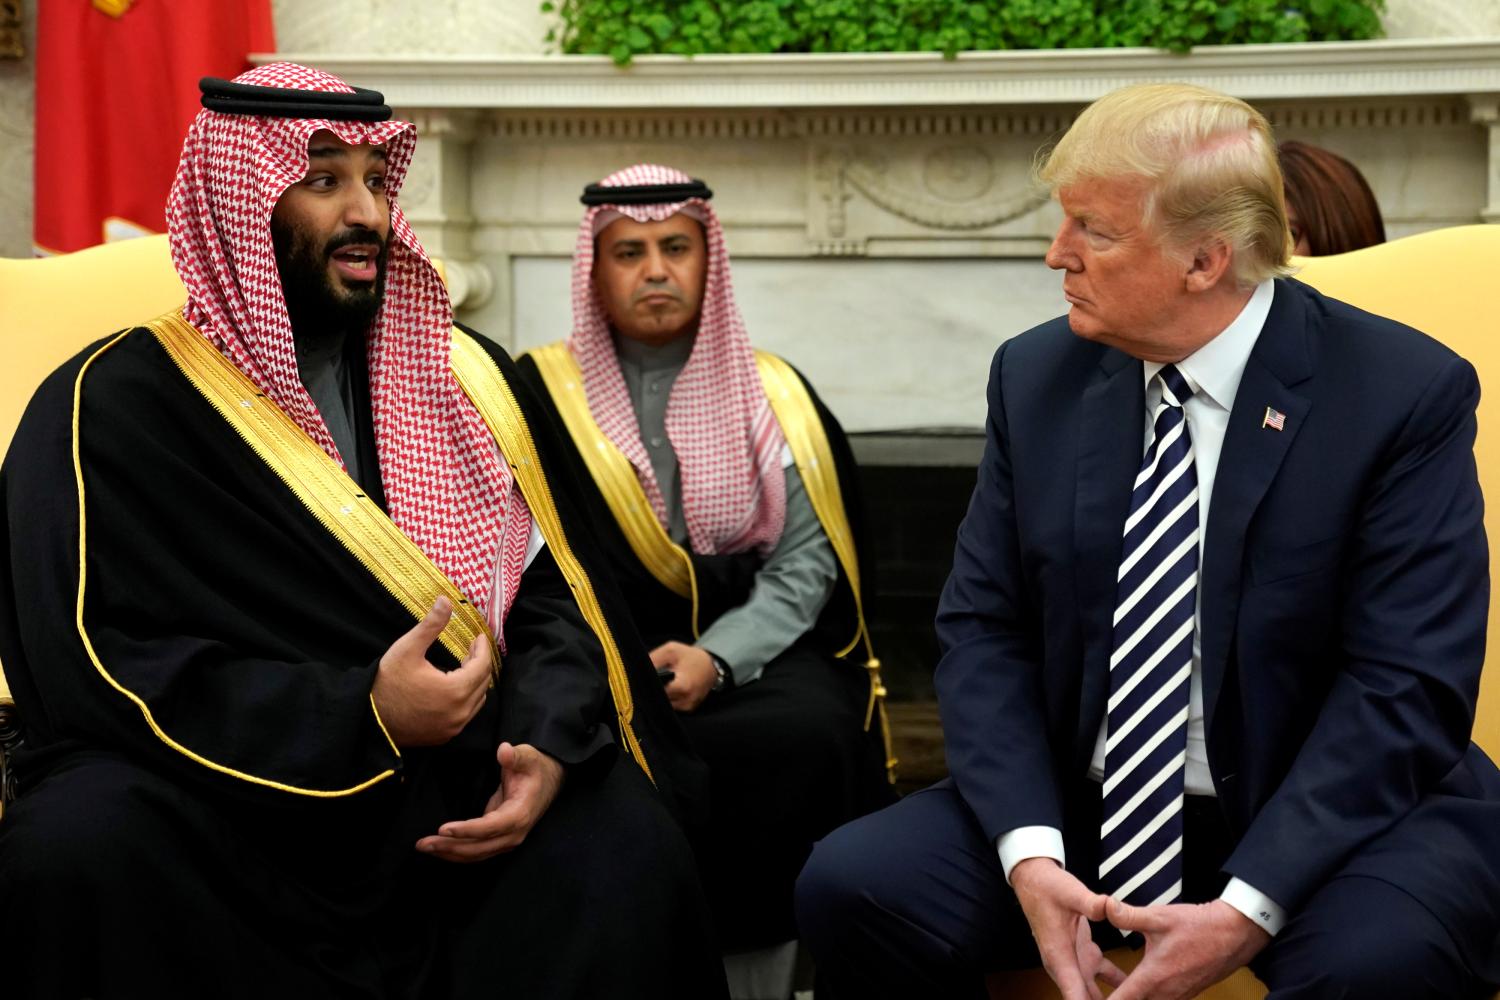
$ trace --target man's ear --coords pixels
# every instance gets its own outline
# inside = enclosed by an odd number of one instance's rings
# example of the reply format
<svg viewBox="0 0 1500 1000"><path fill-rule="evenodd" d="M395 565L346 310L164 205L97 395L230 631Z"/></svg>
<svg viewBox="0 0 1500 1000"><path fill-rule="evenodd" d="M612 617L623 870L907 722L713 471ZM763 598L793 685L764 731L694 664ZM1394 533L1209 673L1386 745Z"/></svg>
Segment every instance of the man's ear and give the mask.
<svg viewBox="0 0 1500 1000"><path fill-rule="evenodd" d="M1234 257L1233 248L1223 239L1210 236L1193 251L1185 278L1186 289L1190 292L1206 292L1217 287L1230 276Z"/></svg>

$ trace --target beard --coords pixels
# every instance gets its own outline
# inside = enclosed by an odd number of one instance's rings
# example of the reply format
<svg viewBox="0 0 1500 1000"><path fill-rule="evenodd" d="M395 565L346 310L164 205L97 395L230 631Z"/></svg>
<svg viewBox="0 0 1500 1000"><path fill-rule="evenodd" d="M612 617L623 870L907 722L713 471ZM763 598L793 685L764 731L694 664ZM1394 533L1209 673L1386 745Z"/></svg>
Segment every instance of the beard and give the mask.
<svg viewBox="0 0 1500 1000"><path fill-rule="evenodd" d="M344 230L319 247L312 233L272 217L271 232L274 252L295 342L304 349L343 342L351 334L363 336L377 316L383 301L388 243L372 230L362 227ZM331 256L342 247L365 243L380 247L375 261L375 280L349 286L329 272Z"/></svg>

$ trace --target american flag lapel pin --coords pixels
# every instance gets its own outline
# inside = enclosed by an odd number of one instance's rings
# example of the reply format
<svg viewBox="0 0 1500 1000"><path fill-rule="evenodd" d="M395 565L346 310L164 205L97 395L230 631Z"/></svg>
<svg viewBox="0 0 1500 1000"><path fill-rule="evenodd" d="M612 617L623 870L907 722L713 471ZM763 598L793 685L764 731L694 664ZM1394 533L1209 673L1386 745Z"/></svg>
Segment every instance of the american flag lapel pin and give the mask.
<svg viewBox="0 0 1500 1000"><path fill-rule="evenodd" d="M1263 417L1262 428L1270 428L1279 432L1284 430L1286 415L1270 406L1267 406Z"/></svg>

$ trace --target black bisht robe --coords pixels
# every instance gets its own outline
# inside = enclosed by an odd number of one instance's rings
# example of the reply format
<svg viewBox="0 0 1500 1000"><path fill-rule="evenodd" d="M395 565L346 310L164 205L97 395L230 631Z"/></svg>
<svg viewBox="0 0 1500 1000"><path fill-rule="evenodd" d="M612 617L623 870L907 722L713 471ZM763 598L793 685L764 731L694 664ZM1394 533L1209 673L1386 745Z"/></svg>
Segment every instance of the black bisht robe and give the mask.
<svg viewBox="0 0 1500 1000"><path fill-rule="evenodd" d="M141 901L201 898L255 927L281 926L296 954L241 936L202 958L201 974L242 967L253 980L216 984L219 995L250 995L272 983L294 990L310 982L395 996L431 988L436 939L461 932L426 894L429 879L458 887L450 898L483 912L466 885L481 869L422 858L411 846L445 821L479 816L499 780L494 751L501 740L534 744L569 767L557 812L600 818L570 803L587 788L651 787L625 750L597 633L586 623L548 545L526 571L505 628L508 650L485 705L460 735L443 747L395 750L368 695L381 654L416 622L411 612L337 540L193 385L150 329L139 328L99 341L49 376L30 402L0 473L0 655L22 719L24 744L16 759L21 794L0 825L0 887L24 883L32 860L10 839L33 797L68 787L49 808L76 811L80 830L112 819L88 812L87 781L136 788L165 815L161 850L185 852L164 865L121 830L119 856L103 863ZM701 810L703 773L663 695L625 607L597 557L557 433L500 348L475 338L515 392L572 551L587 573L630 680L636 739L664 801L682 818ZM0 949L8 952L43 919L87 919L89 885L40 887L50 913L19 913L13 898L0 903ZM98 996L122 994L115 969L43 969L16 981L15 957L0 963L0 977L27 995L66 995L69 981ZM518 898L501 935L540 923L534 939L567 941L568 923L604 916L527 911L533 900ZM89 925L74 947L83 968L107 950L97 941L130 938L132 927ZM445 670L457 662L441 642L428 655ZM139 975L173 976L151 964L148 943ZM513 993L527 996L523 969L511 970ZM359 485L383 506L377 474ZM70 944L42 937L39 946L68 956ZM233 850L216 840L220 830L240 835ZM593 834L571 829L564 839L587 843ZM619 868L650 861L616 856Z"/></svg>
<svg viewBox="0 0 1500 1000"><path fill-rule="evenodd" d="M722 945L730 951L764 947L797 937L791 902L795 879L816 840L838 826L892 802L881 712L870 691L879 678L865 668L864 619L845 565L839 559L836 585L816 624L767 665L761 678L743 687L711 694L695 712L680 715L698 752L710 765L711 810L707 836L694 842ZM552 408L565 432L562 453L578 483L593 531L648 649L669 641L694 643L693 602L664 584L641 563L570 435L535 357L524 353L515 360L519 375ZM793 370L805 391L828 442L854 547L864 614L868 616L874 569L855 461L843 429L800 372ZM754 552L707 555L689 552L696 586L698 632L705 631L720 615L745 603L764 560Z"/></svg>

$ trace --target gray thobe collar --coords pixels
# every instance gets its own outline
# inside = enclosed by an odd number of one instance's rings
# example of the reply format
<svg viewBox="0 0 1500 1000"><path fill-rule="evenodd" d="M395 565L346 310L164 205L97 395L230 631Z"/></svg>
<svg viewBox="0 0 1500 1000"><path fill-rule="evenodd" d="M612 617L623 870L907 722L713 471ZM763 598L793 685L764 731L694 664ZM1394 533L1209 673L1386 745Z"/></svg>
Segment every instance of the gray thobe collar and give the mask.
<svg viewBox="0 0 1500 1000"><path fill-rule="evenodd" d="M359 452L355 428L354 401L344 337L338 337L306 347L297 344L297 359L299 375L323 418L351 478L360 481Z"/></svg>

